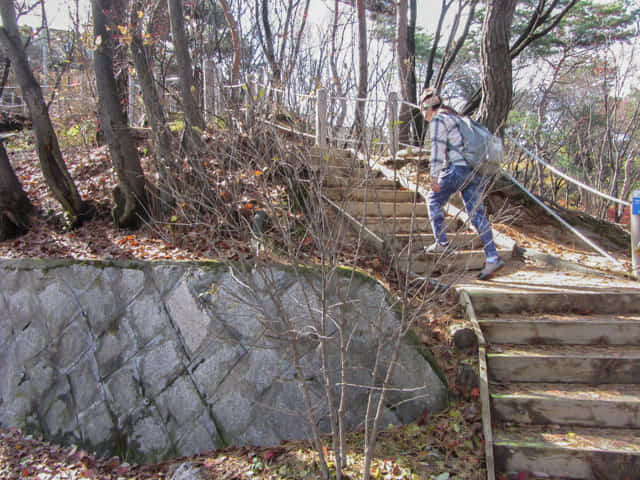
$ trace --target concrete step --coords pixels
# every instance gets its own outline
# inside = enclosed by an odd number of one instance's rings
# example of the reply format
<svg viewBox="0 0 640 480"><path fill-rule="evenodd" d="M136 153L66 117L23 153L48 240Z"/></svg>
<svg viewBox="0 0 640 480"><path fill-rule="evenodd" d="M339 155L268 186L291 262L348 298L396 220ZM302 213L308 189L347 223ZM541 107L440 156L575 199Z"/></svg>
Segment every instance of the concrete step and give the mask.
<svg viewBox="0 0 640 480"><path fill-rule="evenodd" d="M487 353L487 361L490 380L494 382L532 382L608 384L619 383L640 383L640 346L613 346L574 345L548 346L498 345L492 344Z"/></svg>
<svg viewBox="0 0 640 480"><path fill-rule="evenodd" d="M563 291L562 287L549 287L547 292L543 284L537 291L513 288L507 286L488 289L481 285L465 285L465 290L469 295L477 315L482 316L529 312L556 313L576 313L588 315L595 313L625 314L630 313L640 313L640 294L635 291L625 291L605 292L594 289L589 290L575 291L568 288Z"/></svg>
<svg viewBox="0 0 640 480"><path fill-rule="evenodd" d="M552 383L512 383L503 385L491 384L491 398L493 421L526 424L549 424L591 426L617 428L640 428L640 385L621 384L603 385Z"/></svg>
<svg viewBox="0 0 640 480"><path fill-rule="evenodd" d="M378 187L360 188L346 188L333 187L324 189L324 192L327 197L335 201L349 200L354 201L407 202L413 203L416 193L402 188L382 188ZM419 198L418 203L423 203Z"/></svg>
<svg viewBox="0 0 640 480"><path fill-rule="evenodd" d="M311 156L309 165L315 169L322 169L326 168L331 169L347 169L360 168L363 166L359 160L350 158L341 158L327 157Z"/></svg>
<svg viewBox="0 0 640 480"><path fill-rule="evenodd" d="M496 471L504 476L516 472L532 472L534 476L549 477L559 477L567 479L636 479L640 470L640 436L636 430L568 427L560 427L550 432L538 427L527 426L515 428L499 428L494 430L494 446L496 457Z"/></svg>
<svg viewBox="0 0 640 480"><path fill-rule="evenodd" d="M469 270L478 270L482 269L485 259L485 255L483 250L456 250L450 253L438 254L419 254L412 256L411 271L418 274L422 274L434 272L447 272ZM408 262L408 256L404 255L399 260L402 269L406 269ZM500 256L505 259L509 258L511 251L499 251Z"/></svg>
<svg viewBox="0 0 640 480"><path fill-rule="evenodd" d="M320 179L325 188L347 188L351 190L362 188L388 188L392 189L398 185L397 183L380 176L375 172L371 171L369 175L365 177L359 176L360 177L346 175L344 171L339 171L337 176L335 169L334 171L323 170L321 173Z"/></svg>
<svg viewBox="0 0 640 480"><path fill-rule="evenodd" d="M584 344L629 345L640 344L640 315L595 314L586 316L582 315L562 315L558 314L526 315L510 314L499 318L491 317L479 318L479 322L486 339L491 343L522 344Z"/></svg>
<svg viewBox="0 0 640 480"><path fill-rule="evenodd" d="M312 147L309 151L311 158L317 159L321 159L325 161L335 160L342 161L348 161L352 159L353 155L351 150L332 148L331 149L327 148Z"/></svg>
<svg viewBox="0 0 640 480"><path fill-rule="evenodd" d="M391 238L398 233L407 233L413 231L413 233L431 233L431 227L427 217L418 217L414 218L408 217L402 217L388 218L377 216L375 211L370 211L368 217L358 217L358 219L374 232L384 237Z"/></svg>
<svg viewBox="0 0 640 480"><path fill-rule="evenodd" d="M384 217L410 217L414 215L417 217L428 217L428 213L426 205L423 202L415 204L410 202L394 203L395 202L371 201L364 202L356 201L346 201L344 205L345 210L356 218L359 218L365 215L370 216L378 215Z"/></svg>
<svg viewBox="0 0 640 480"><path fill-rule="evenodd" d="M477 234L468 232L452 232L447 235L452 250L473 250L482 248L482 243ZM395 235L393 243L395 248L404 248L408 245L410 237L412 239L414 252L425 246L429 246L435 242L435 237L432 233L426 234L414 234L410 235L406 233L400 233Z"/></svg>
<svg viewBox="0 0 640 480"><path fill-rule="evenodd" d="M379 173L369 168L358 166L360 165L346 165L342 166L328 165L321 165L317 167L319 174L323 176L323 178L330 177L342 177L347 178L353 181L360 182L369 179L378 177ZM353 183L350 185L358 185Z"/></svg>

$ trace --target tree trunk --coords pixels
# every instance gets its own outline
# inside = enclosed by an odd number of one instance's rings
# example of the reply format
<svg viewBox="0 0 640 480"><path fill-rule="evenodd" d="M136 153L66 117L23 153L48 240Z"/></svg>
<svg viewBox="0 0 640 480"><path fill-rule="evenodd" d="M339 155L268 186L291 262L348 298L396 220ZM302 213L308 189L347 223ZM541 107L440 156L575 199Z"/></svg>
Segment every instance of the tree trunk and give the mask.
<svg viewBox="0 0 640 480"><path fill-rule="evenodd" d="M127 125L133 125L137 119L135 118L129 118L129 102L131 98L129 94L130 82L128 50L123 42L119 45L114 47L113 57L115 82L116 82L116 88L121 105L123 106L122 111ZM128 0L112 0L112 10L108 13L110 17L109 19L112 25L127 25L127 20L126 15L128 4Z"/></svg>
<svg viewBox="0 0 640 480"><path fill-rule="evenodd" d="M334 0L333 20L331 30L331 42L330 65L333 87L336 95L343 98L340 100L341 104L339 112L336 117L334 124L335 132L339 131L343 127L347 112L345 94L344 82L341 81L338 69L338 56L337 37L340 15L340 0ZM334 107L336 99L331 95L331 111L336 112Z"/></svg>
<svg viewBox="0 0 640 480"><path fill-rule="evenodd" d="M72 224L80 223L90 212L90 208L81 198L65 165L55 132L51 123L47 107L43 97L41 88L34 76L28 61L19 32L13 2L9 0L0 0L0 15L4 24L0 29L0 38L7 51L29 110L36 139L38 154L42 171L48 186L56 199L73 219Z"/></svg>
<svg viewBox="0 0 640 480"><path fill-rule="evenodd" d="M238 24L233 16L227 0L219 0L223 10L226 22L230 29L233 51L233 60L231 74L231 79L232 85L236 85L238 83L240 75L240 68L242 57L241 41L240 37Z"/></svg>
<svg viewBox="0 0 640 480"><path fill-rule="evenodd" d="M118 96L113 68L113 48L112 27L107 28L107 18L105 13L113 8L112 0L92 0L92 7L94 22L94 36L95 40L94 63L99 100L99 110L101 122L119 183L113 191L114 201L112 216L117 226L126 227L137 227L145 211L147 200L145 180L135 146Z"/></svg>
<svg viewBox="0 0 640 480"><path fill-rule="evenodd" d="M260 6L260 12L256 11L257 18L259 18L262 25L262 29L264 30L263 49L270 66L273 80L276 86L281 87L281 66L276 56L273 35L269 18L268 0L262 0Z"/></svg>
<svg viewBox="0 0 640 480"><path fill-rule="evenodd" d="M368 60L367 37L366 15L365 6L365 0L357 0L358 37L359 69L358 100L356 104L355 117L355 132L359 142L362 142L365 128L365 111L366 99L368 91Z"/></svg>
<svg viewBox="0 0 640 480"><path fill-rule="evenodd" d="M29 224L28 214L33 210L32 204L24 192L21 185L10 164L8 156L3 144L0 140L0 242L23 234L28 230Z"/></svg>
<svg viewBox="0 0 640 480"><path fill-rule="evenodd" d="M418 100L416 66L416 43L415 39L417 19L417 0L410 0L409 9L408 31L407 38L408 56L411 61L409 70L408 85L408 101L413 104L417 104ZM414 131L414 144L418 145L422 145L424 138L424 118L419 108L412 108L412 123Z"/></svg>
<svg viewBox="0 0 640 480"><path fill-rule="evenodd" d="M483 26L481 51L483 76L482 85L482 101L480 109L480 120L490 131L495 132L501 131L506 121L510 109L513 94L512 73L512 64L509 46L511 28L516 4L516 0L494 0L489 2Z"/></svg>
<svg viewBox="0 0 640 480"><path fill-rule="evenodd" d="M132 39L130 47L141 88L146 114L152 131L156 162L161 181L165 185L167 185L170 171L175 169L175 164L172 153L172 136L167 126L165 113L156 88L148 52L141 35L140 30L137 25L137 16L133 13L131 23L136 27L132 33Z"/></svg>
<svg viewBox="0 0 640 480"><path fill-rule="evenodd" d="M527 27L521 33L519 38L515 41L513 46L510 50L510 55L512 60L522 53L526 47L547 34L560 23L565 16L574 6L578 0L569 0L566 4L562 5L561 10L558 14L553 15L553 11L559 4L559 2L549 2L539 1L536 9L527 23ZM468 115L474 112L480 104L482 99L482 89L477 89L473 94L461 111L462 114ZM499 15L499 11L495 14Z"/></svg>
<svg viewBox="0 0 640 480"><path fill-rule="evenodd" d="M292 51L289 57L288 67L285 68L283 77L286 83L288 82L292 76L294 68L300 59L300 49L303 44L303 36L306 26L309 12L310 0L306 0L303 5L303 10L299 28L296 33L295 37L293 36L294 30L293 23L291 27ZM283 42L281 46L281 55L284 60L286 42ZM297 11L291 16L301 16ZM285 34L285 39L289 37L289 34ZM290 8L293 8L293 4L290 2Z"/></svg>
<svg viewBox="0 0 640 480"><path fill-rule="evenodd" d="M178 66L178 73L185 123L185 145L188 151L193 154L200 154L204 147L201 137L205 124L201 111L193 95L194 84L191 57L189 51L184 25L183 2L179 0L167 0L168 4L172 37L175 49L175 55Z"/></svg>
<svg viewBox="0 0 640 480"><path fill-rule="evenodd" d="M410 69L410 60L408 50L408 0L398 0L396 10L396 52L398 73L401 95L401 100L399 112L399 143L409 144L410 139L412 110L410 106L406 103L409 99L410 85L409 87Z"/></svg>

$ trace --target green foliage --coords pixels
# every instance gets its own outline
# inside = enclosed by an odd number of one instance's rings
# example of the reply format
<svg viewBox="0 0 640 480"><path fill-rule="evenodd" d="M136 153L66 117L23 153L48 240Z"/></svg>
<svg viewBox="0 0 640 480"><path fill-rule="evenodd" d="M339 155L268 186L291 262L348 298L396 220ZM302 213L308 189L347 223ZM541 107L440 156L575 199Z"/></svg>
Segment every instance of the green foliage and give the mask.
<svg viewBox="0 0 640 480"><path fill-rule="evenodd" d="M537 39L528 49L524 55L530 58L545 57L556 54L563 50L570 49L595 49L607 43L624 41L628 41L635 33L635 25L640 17L640 9L630 0L617 0L605 3L597 2L590 0L580 0L569 11L554 29ZM517 38L523 33L533 17L539 5L538 0L526 0L519 3L515 14L512 38ZM558 14L569 4L571 0L560 0L550 14L537 29L541 31L550 26Z"/></svg>
<svg viewBox="0 0 640 480"><path fill-rule="evenodd" d="M384 41L390 44L394 41L395 35L395 17L381 16L376 16L374 20L373 26L371 30L373 37Z"/></svg>
<svg viewBox="0 0 640 480"><path fill-rule="evenodd" d="M427 63L433 43L433 35L417 31L415 37L416 63ZM436 55L437 59L442 57L442 52L438 52L440 53Z"/></svg>
<svg viewBox="0 0 640 480"><path fill-rule="evenodd" d="M9 137L6 142L6 147L8 151L15 152L24 151L28 151L34 148L34 139L32 133L28 131L21 131L17 132Z"/></svg>
<svg viewBox="0 0 640 480"><path fill-rule="evenodd" d="M628 41L635 33L635 27L640 15L640 8L628 0L619 0L608 3L595 3L590 0L583 0L577 4L576 8L572 10L564 23L563 28L573 32L574 42L576 46L587 48L617 41Z"/></svg>
<svg viewBox="0 0 640 480"><path fill-rule="evenodd" d="M183 131L184 131L185 125L185 124L184 120L180 119L176 120L168 123L168 126L171 132L175 133L179 133Z"/></svg>
<svg viewBox="0 0 640 480"><path fill-rule="evenodd" d="M261 460L257 457L253 457L251 469L254 474L261 473L264 469L264 465Z"/></svg>
<svg viewBox="0 0 640 480"><path fill-rule="evenodd" d="M56 127L58 139L61 148L65 148L77 146L84 146L93 143L96 136L96 128L95 119L88 117L84 117L79 120L78 123L74 123L69 126L61 125Z"/></svg>
<svg viewBox="0 0 640 480"><path fill-rule="evenodd" d="M225 129L227 125L226 122L222 117L217 116L214 118L214 122L218 129Z"/></svg>

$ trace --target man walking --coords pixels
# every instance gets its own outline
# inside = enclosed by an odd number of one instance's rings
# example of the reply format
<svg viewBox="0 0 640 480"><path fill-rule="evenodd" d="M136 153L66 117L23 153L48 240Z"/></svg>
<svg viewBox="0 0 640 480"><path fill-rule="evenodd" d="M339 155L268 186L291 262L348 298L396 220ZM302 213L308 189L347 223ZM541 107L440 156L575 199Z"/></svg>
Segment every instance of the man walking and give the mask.
<svg viewBox="0 0 640 480"><path fill-rule="evenodd" d="M481 280L488 280L505 266L504 261L499 257L493 237L491 226L486 216L483 204L483 196L487 183L487 179L467 164L462 153L464 145L459 125L459 116L454 109L443 104L439 95L432 89L426 89L421 96L421 110L429 125L431 144L430 173L431 190L427 198L427 203L431 225L435 238L434 244L424 249L426 253L444 253L449 247L445 226L443 206L455 192L460 191L468 214L482 241L485 254L485 265L477 277Z"/></svg>

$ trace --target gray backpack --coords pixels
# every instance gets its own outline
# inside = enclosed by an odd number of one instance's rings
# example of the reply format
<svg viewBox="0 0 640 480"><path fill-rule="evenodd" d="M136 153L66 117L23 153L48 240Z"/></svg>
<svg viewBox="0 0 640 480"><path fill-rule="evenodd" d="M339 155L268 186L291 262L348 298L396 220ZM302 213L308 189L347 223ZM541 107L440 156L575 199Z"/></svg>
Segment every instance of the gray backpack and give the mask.
<svg viewBox="0 0 640 480"><path fill-rule="evenodd" d="M500 172L504 156L502 140L498 137L490 132L486 127L466 116L458 116L458 125L463 141L463 148L461 153L468 165L481 174L485 176L491 176Z"/></svg>

